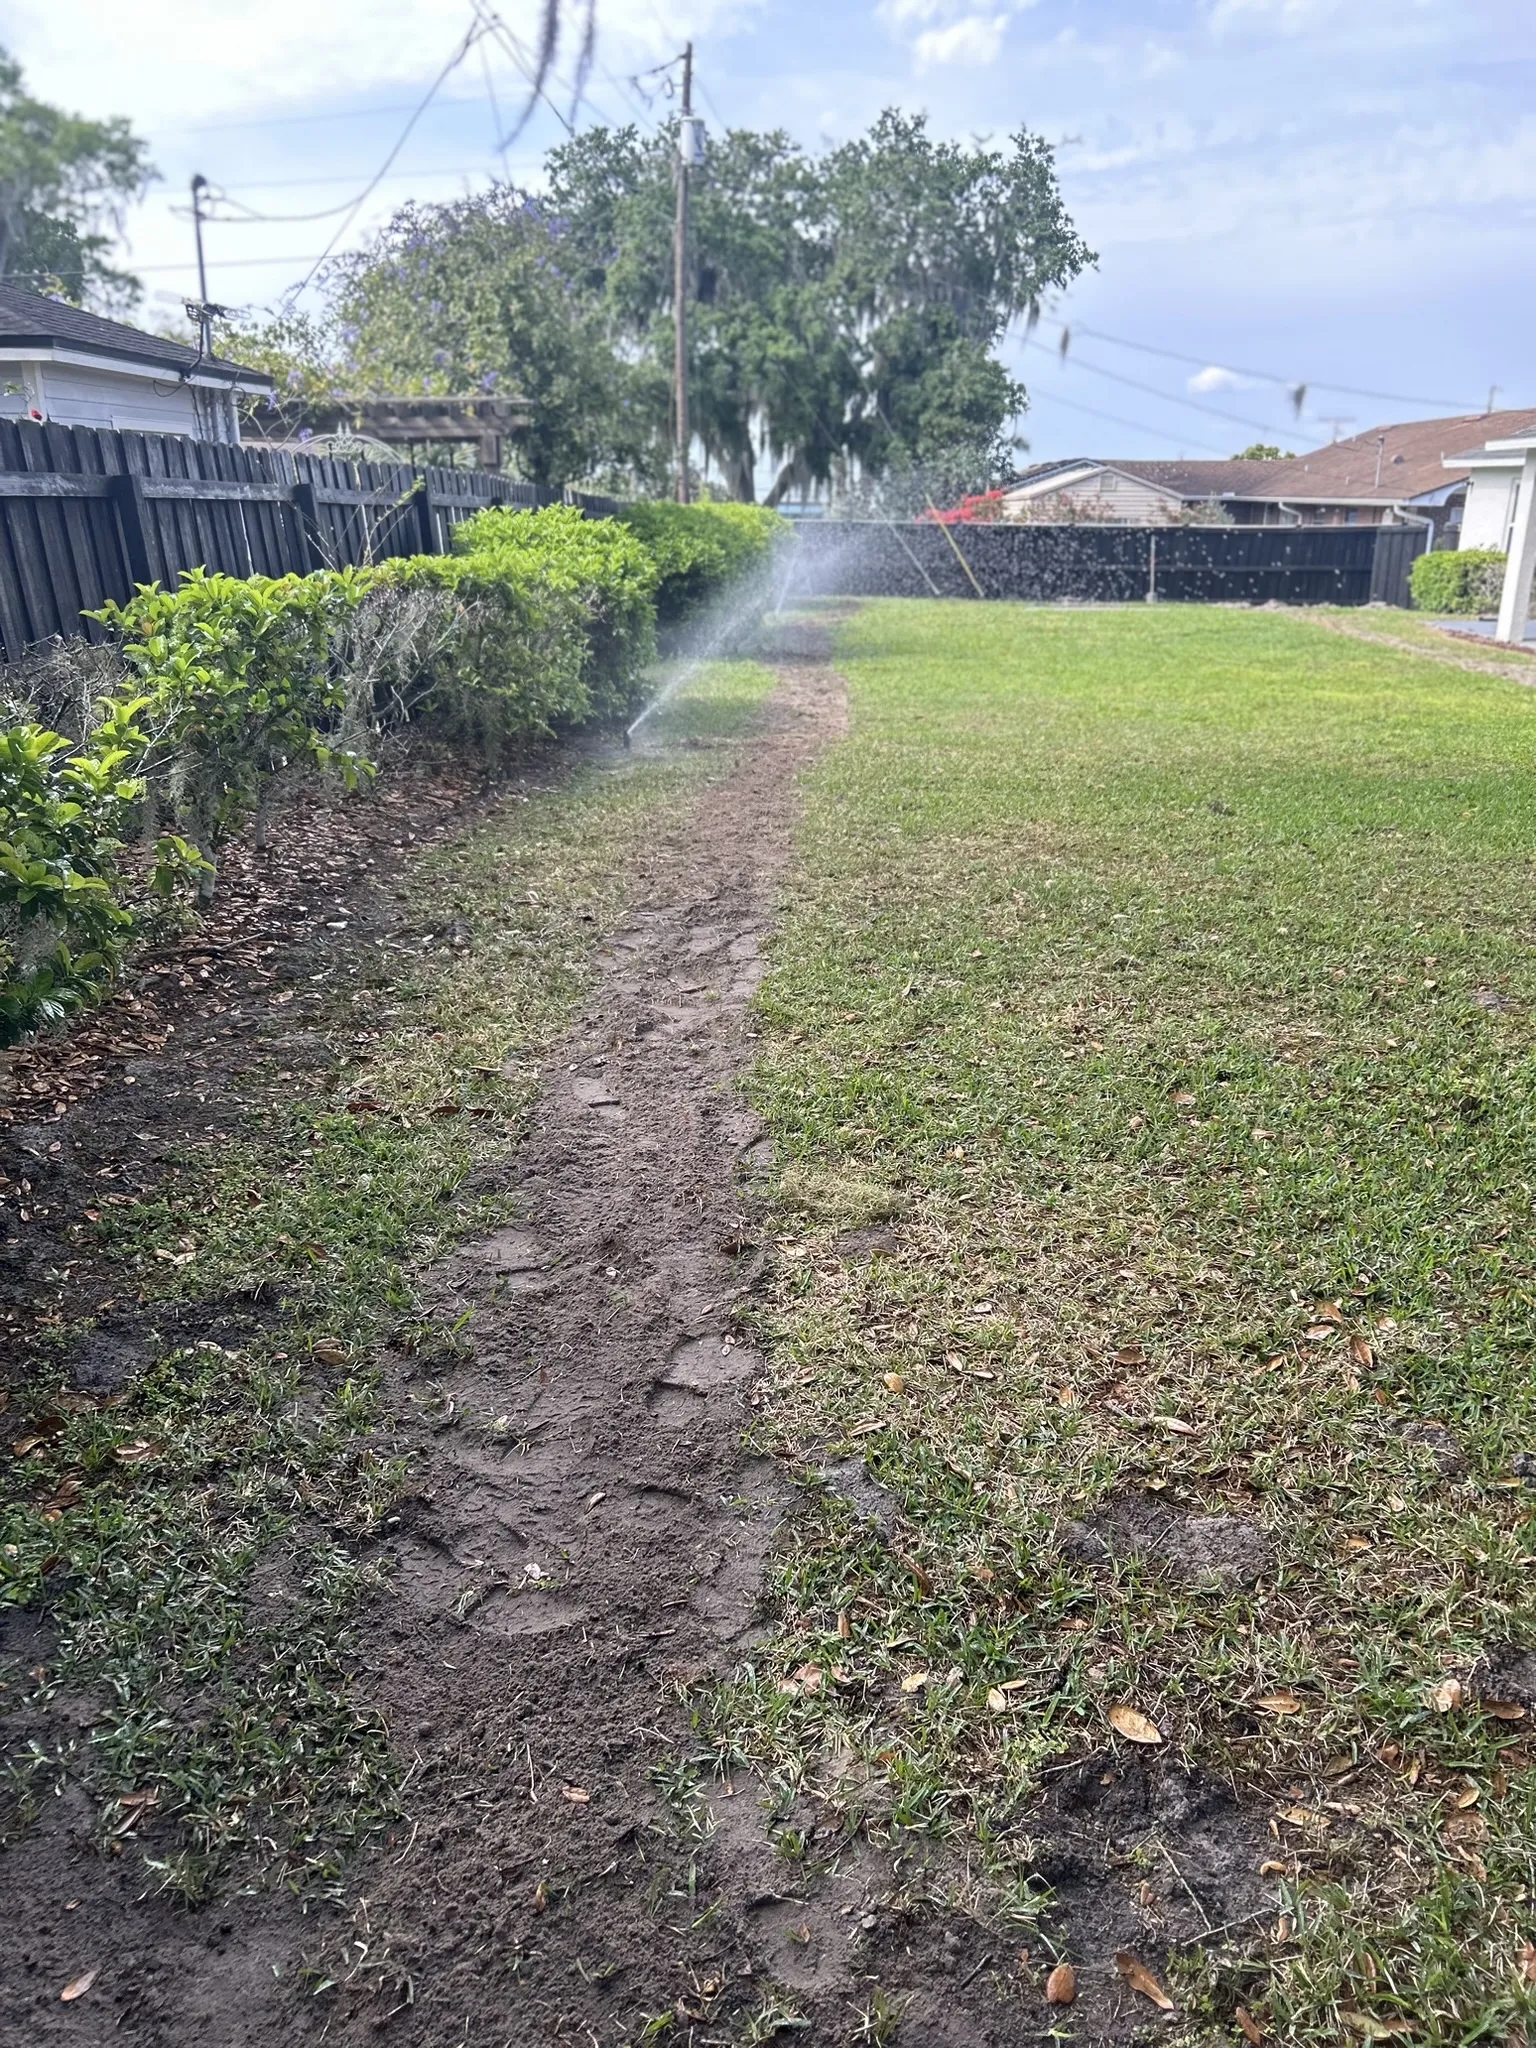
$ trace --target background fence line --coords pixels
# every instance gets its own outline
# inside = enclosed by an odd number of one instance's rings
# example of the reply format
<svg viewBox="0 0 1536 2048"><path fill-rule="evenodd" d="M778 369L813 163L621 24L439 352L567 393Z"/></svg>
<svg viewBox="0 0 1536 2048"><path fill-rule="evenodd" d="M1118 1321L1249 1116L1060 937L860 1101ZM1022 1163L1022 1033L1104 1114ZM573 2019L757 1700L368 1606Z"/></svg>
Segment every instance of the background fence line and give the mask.
<svg viewBox="0 0 1536 2048"><path fill-rule="evenodd" d="M946 529L932 522L827 521L800 521L792 590L804 595L977 597L1045 602L1263 602L1408 605L1411 562L1425 549L1426 533L1418 526L1348 528L965 524Z"/></svg>
<svg viewBox="0 0 1536 2048"><path fill-rule="evenodd" d="M597 516L617 509L615 501L584 492L541 493L532 485L485 472L346 461L277 449L239 447L176 436L0 420L0 655L14 661L28 648L60 635L102 634L81 612L131 597L134 585L155 580L173 587L182 571L196 567L243 576L276 575L372 562L394 555L448 552L454 525L489 504L533 509L546 502L572 502Z"/></svg>
<svg viewBox="0 0 1536 2048"><path fill-rule="evenodd" d="M396 555L449 552L454 526L488 504L527 508L564 501L600 517L619 510L616 500L571 489L555 494L487 472L339 460L282 449L232 446L178 437L0 420L0 658L11 660L53 637L102 631L81 613L129 597L138 583L174 585L182 571L198 567L245 577L363 564ZM932 522L800 522L790 589L801 594L941 596L1089 602L1407 603L1410 566L1427 542L1420 527L1276 528L967 525L950 534Z"/></svg>

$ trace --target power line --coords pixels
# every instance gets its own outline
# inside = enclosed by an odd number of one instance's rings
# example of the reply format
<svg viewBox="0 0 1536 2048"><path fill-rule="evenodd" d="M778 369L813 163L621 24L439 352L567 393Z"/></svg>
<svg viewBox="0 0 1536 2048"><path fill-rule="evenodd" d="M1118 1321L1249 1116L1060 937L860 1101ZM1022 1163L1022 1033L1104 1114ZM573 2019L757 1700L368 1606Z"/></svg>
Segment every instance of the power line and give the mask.
<svg viewBox="0 0 1536 2048"><path fill-rule="evenodd" d="M1142 422L1132 421L1071 399L1055 392L1042 392L1038 395L1046 402L1063 405L1073 410L1143 434L1154 435L1157 431ZM1228 455L1228 451L1215 449L1211 444L1193 443L1210 454Z"/></svg>
<svg viewBox="0 0 1536 2048"><path fill-rule="evenodd" d="M463 61L484 29L477 12L476 20L460 40L450 57L412 113L377 174L357 197L346 217L320 255L314 262L300 285L290 291L290 302L306 290L320 267L327 259L368 198L381 182L392 166L418 122L442 85Z"/></svg>
<svg viewBox="0 0 1536 2048"><path fill-rule="evenodd" d="M1152 395L1164 402L1196 411L1207 417L1216 418L1256 431L1270 433L1276 430L1271 422L1262 422L1231 414L1220 408L1211 407L1194 400L1181 397L1074 356L1064 358L1066 363L1130 388ZM1061 359L1057 350L1037 341L1026 341L1025 346ZM1314 433L1308 437L1317 440Z"/></svg>
<svg viewBox="0 0 1536 2048"><path fill-rule="evenodd" d="M1314 388L1389 402L1423 406L1444 406L1456 411L1475 413L1479 408L1466 406L1464 402L1389 393L1357 387L1349 387L1319 379L1300 380L1223 364L1237 375L1247 376L1291 390ZM1211 360L1112 335L1082 326L1075 326L1074 332L1117 346L1200 367L1208 367Z"/></svg>
<svg viewBox="0 0 1536 2048"><path fill-rule="evenodd" d="M296 125L334 124L338 121L380 119L412 111L412 103L392 103L387 105L338 111L327 109L295 115L254 117L246 120L215 121L181 124L167 134L223 133L241 129L262 129ZM479 103L477 95L443 101L444 108L466 107Z"/></svg>

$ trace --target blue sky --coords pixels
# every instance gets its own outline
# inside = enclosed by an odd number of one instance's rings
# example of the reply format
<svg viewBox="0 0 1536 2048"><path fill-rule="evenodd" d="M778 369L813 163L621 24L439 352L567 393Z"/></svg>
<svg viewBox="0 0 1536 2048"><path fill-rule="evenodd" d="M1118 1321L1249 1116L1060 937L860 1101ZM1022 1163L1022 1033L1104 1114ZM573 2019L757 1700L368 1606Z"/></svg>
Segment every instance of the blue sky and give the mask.
<svg viewBox="0 0 1536 2048"><path fill-rule="evenodd" d="M944 135L997 137L1022 122L1055 141L1066 200L1101 263L1011 356L1032 391L1024 429L1033 456L1227 454L1259 435L1299 449L1388 420L1480 408L1496 385L1499 405L1536 405L1536 13L1526 0L820 0L600 0L600 63L582 120L657 117L629 78L695 37L705 118L713 125L784 126L809 147L856 134L885 104L924 109ZM192 289L189 224L174 213L197 169L258 213L300 215L346 206L377 169L472 16L463 0L4 0L0 32L38 91L89 114L126 113L150 140L164 179L129 223L133 259L164 308ZM219 225L209 230L210 291L225 302L262 305L303 275L339 227L347 247L406 197L447 197L505 171L536 183L541 151L563 131L546 112L502 155L496 125L519 94L513 60L487 39L447 81L372 200L348 217ZM501 0L504 23L526 38L536 0ZM1287 387L1308 386L1298 419Z"/></svg>

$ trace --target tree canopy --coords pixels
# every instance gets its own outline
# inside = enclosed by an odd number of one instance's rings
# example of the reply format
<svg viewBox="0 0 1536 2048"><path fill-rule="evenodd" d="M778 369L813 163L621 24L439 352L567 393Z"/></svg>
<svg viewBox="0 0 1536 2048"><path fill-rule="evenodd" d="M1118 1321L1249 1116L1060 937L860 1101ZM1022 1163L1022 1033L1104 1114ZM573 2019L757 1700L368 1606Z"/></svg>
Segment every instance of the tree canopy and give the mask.
<svg viewBox="0 0 1536 2048"><path fill-rule="evenodd" d="M814 158L780 132L731 131L715 141L695 182L691 242L690 346L694 429L739 496L750 498L758 455L766 451L780 466L772 497L794 484L825 484L840 464L878 475L893 461L926 462L963 445L1000 454L1005 425L1025 404L1025 394L993 354L1012 320L1095 261L1064 210L1048 145L1022 129L1004 149L966 148L932 139L924 118L887 110L865 137ZM661 368L671 357L674 315L670 232L676 128L646 138L632 128L591 130L550 153L550 197L581 284L601 307L614 344Z"/></svg>
<svg viewBox="0 0 1536 2048"><path fill-rule="evenodd" d="M103 229L121 230L124 206L143 192L154 175L145 146L121 117L99 123L71 115L27 94L20 65L0 49L0 275L32 289L60 292L78 303L91 303L107 311L129 309L140 296L139 280L105 262L113 240Z"/></svg>
<svg viewBox="0 0 1536 2048"><path fill-rule="evenodd" d="M764 456L776 467L770 502L795 486L861 488L898 476L925 498L924 477L942 477L943 493L978 487L1012 466L1009 426L1028 400L995 352L1012 322L1095 261L1063 209L1049 146L1022 130L1002 148L968 148L932 139L922 118L887 111L865 137L815 157L780 132L729 131L714 141L693 189L689 324L692 432L733 496L751 500ZM528 400L532 424L516 443L517 464L539 483L592 477L643 488L660 483L672 458L674 127L646 136L632 128L593 128L550 153L548 195L536 198L507 185L445 204L405 206L368 246L330 266L326 313L317 321L288 316L231 344L299 398L503 394Z"/></svg>

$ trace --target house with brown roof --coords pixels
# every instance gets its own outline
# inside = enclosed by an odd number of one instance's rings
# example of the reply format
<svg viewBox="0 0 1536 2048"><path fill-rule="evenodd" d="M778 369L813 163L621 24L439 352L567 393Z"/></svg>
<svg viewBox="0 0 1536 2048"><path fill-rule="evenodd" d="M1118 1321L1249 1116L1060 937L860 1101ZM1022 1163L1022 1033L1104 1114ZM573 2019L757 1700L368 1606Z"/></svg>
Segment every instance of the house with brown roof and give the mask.
<svg viewBox="0 0 1536 2048"><path fill-rule="evenodd" d="M1233 517L1242 524L1370 525L1428 522L1437 546L1457 546L1473 464L1467 450L1476 444L1536 431L1536 408L1386 425L1269 466L1261 486L1232 501Z"/></svg>
<svg viewBox="0 0 1536 2048"><path fill-rule="evenodd" d="M1430 531L1431 545L1456 547L1479 444L1536 432L1536 408L1383 426L1299 456L1266 460L1184 461L1067 460L1034 465L1016 479L1004 498L1005 517L1082 519L1131 524L1153 524L1186 519L1199 508L1216 509L1240 525L1422 525Z"/></svg>
<svg viewBox="0 0 1536 2048"><path fill-rule="evenodd" d="M1262 485L1268 471L1279 465L1261 460L1200 461L1072 459L1036 464L1019 474L1002 499L1005 519L1077 519L1130 524L1158 524L1186 519L1195 507L1223 504Z"/></svg>

